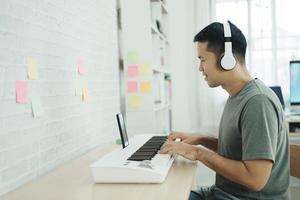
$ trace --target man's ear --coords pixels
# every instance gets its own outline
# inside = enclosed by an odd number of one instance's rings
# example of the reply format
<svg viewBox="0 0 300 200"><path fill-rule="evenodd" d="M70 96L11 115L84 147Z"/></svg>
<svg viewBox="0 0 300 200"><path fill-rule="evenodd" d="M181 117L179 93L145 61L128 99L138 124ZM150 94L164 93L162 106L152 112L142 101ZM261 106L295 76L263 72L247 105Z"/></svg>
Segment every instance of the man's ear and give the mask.
<svg viewBox="0 0 300 200"><path fill-rule="evenodd" d="M221 61L224 55L224 53L221 53L217 58L217 64L220 68L221 69L223 70L223 67L221 65Z"/></svg>

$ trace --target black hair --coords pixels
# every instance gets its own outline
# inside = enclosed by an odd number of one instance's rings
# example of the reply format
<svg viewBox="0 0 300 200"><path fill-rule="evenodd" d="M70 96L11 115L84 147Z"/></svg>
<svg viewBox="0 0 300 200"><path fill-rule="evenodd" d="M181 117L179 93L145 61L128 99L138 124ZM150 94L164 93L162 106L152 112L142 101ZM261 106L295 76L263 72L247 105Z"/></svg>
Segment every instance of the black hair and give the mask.
<svg viewBox="0 0 300 200"><path fill-rule="evenodd" d="M224 44L225 40L224 35L224 31L223 24L218 22L215 22L210 24L200 31L194 38L194 42L208 42L207 49L208 51L213 52L218 58L223 52L224 54ZM231 31L231 35L232 49L233 53L239 61L240 63L244 64L245 62L245 58L247 43L244 35L240 29L229 21Z"/></svg>

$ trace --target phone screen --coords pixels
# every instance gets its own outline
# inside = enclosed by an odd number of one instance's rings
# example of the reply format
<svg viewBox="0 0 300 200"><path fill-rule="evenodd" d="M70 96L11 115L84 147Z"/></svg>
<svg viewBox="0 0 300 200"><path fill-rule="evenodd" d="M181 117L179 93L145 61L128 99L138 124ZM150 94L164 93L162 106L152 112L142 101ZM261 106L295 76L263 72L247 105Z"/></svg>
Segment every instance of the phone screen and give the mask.
<svg viewBox="0 0 300 200"><path fill-rule="evenodd" d="M122 142L122 144L123 148L124 148L129 145L127 133L126 128L125 122L123 117L121 113L119 113L116 115L119 129L120 135Z"/></svg>

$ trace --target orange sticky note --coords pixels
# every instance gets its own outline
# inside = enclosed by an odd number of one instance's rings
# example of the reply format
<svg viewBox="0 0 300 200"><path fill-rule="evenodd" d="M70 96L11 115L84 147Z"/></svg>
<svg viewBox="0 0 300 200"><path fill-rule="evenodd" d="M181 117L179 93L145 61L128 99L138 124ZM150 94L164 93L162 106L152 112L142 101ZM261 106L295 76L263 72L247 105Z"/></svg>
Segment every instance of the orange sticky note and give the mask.
<svg viewBox="0 0 300 200"><path fill-rule="evenodd" d="M138 83L134 81L131 81L127 82L127 92L132 93L137 92L138 88Z"/></svg>
<svg viewBox="0 0 300 200"><path fill-rule="evenodd" d="M27 70L28 78L31 80L37 79L38 77L37 61L34 58L28 57L27 62Z"/></svg>
<svg viewBox="0 0 300 200"><path fill-rule="evenodd" d="M149 81L143 81L145 82L141 82L140 85L140 91L144 93L146 93L151 92L152 88L151 82Z"/></svg>
<svg viewBox="0 0 300 200"><path fill-rule="evenodd" d="M129 67L128 65L127 74L130 78L131 77L138 76L139 72L138 67L137 65L130 65Z"/></svg>
<svg viewBox="0 0 300 200"><path fill-rule="evenodd" d="M16 102L20 104L24 104L27 103L27 82L25 81L16 81Z"/></svg>
<svg viewBox="0 0 300 200"><path fill-rule="evenodd" d="M150 74L151 71L150 66L151 65L144 63L146 64L141 64L140 66L140 70L141 74Z"/></svg>
<svg viewBox="0 0 300 200"><path fill-rule="evenodd" d="M83 75L85 73L84 64L83 60L81 59L80 58L77 62L77 64L78 74Z"/></svg>
<svg viewBox="0 0 300 200"><path fill-rule="evenodd" d="M135 108L139 108L141 105L142 104L141 97L136 95L134 95L130 97L129 102L129 106Z"/></svg>

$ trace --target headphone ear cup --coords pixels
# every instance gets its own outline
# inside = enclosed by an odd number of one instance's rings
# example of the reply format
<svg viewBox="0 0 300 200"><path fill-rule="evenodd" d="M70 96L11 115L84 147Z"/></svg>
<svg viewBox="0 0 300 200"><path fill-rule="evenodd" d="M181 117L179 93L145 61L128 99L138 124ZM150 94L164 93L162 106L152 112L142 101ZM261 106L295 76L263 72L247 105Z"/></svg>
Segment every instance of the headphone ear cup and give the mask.
<svg viewBox="0 0 300 200"><path fill-rule="evenodd" d="M224 68L222 65L222 60L224 56L224 53L223 53L219 56L218 63L223 70Z"/></svg>
<svg viewBox="0 0 300 200"><path fill-rule="evenodd" d="M224 53L221 59L221 60L220 64L223 69L228 71L233 69L234 68L236 64L236 60L232 53L231 52L229 53Z"/></svg>

